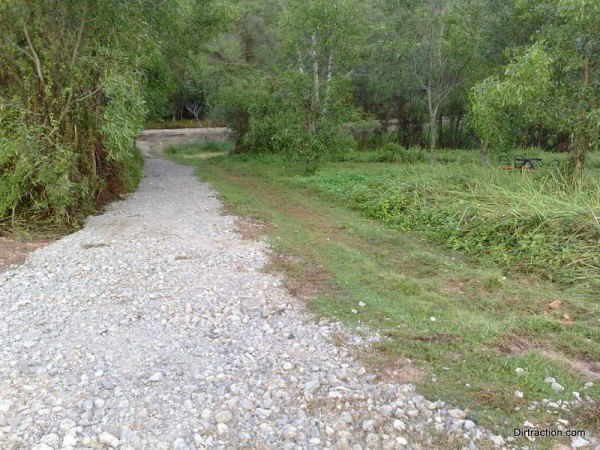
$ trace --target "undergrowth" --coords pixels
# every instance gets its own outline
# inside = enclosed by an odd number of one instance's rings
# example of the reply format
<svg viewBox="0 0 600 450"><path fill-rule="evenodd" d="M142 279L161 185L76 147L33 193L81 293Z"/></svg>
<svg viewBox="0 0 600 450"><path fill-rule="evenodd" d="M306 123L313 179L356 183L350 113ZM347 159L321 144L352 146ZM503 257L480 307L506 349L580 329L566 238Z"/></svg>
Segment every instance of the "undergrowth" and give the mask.
<svg viewBox="0 0 600 450"><path fill-rule="evenodd" d="M295 177L291 182L329 195L339 201L354 208L399 230L415 230L424 232L429 239L470 255L487 258L510 270L537 275L563 284L585 283L593 287L600 287L600 184L590 176L574 186L564 182L558 173L549 172L535 173L506 172L493 168L487 170L473 164L440 164L434 167L424 164L399 166L383 165L348 166L344 167L329 166L312 175Z"/></svg>

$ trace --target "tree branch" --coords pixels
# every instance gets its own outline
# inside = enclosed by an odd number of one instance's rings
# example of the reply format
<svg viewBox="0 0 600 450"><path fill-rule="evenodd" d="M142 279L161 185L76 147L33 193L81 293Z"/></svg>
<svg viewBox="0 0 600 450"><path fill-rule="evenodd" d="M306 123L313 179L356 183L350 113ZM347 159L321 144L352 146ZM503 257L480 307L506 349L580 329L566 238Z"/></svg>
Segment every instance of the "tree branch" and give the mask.
<svg viewBox="0 0 600 450"><path fill-rule="evenodd" d="M81 42L86 21L87 12L88 8L88 1L86 0L84 4L80 26L77 35L71 57L71 65L74 65L77 59L78 55L78 50ZM73 94L73 86L71 86L67 99L59 115L57 122L57 128L61 124L70 108L72 102Z"/></svg>
<svg viewBox="0 0 600 450"><path fill-rule="evenodd" d="M77 35L77 36L71 57L71 64L74 64L76 60L78 55L78 51L82 38L85 25L88 8L88 1L86 0L84 3L81 22Z"/></svg>
<svg viewBox="0 0 600 450"><path fill-rule="evenodd" d="M38 54L34 46L27 28L27 24L23 21L23 29L29 48L31 52L31 57L34 63L35 70L43 88L45 85L45 81L42 70L41 62Z"/></svg>

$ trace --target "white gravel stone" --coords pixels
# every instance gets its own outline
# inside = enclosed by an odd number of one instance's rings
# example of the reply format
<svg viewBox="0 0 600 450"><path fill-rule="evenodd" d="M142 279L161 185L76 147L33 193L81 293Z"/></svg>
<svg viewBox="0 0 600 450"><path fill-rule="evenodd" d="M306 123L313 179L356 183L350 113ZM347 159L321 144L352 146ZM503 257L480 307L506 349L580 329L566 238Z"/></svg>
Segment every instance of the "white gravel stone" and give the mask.
<svg viewBox="0 0 600 450"><path fill-rule="evenodd" d="M54 448L44 443L40 443L32 447L32 450L54 450Z"/></svg>
<svg viewBox="0 0 600 450"><path fill-rule="evenodd" d="M163 378L163 374L160 372L155 372L154 374L149 377L149 381L154 382L158 382L162 380Z"/></svg>
<svg viewBox="0 0 600 450"><path fill-rule="evenodd" d="M558 392L562 392L566 389L563 386L556 382L552 382L554 383L551 383L551 387L554 391Z"/></svg>
<svg viewBox="0 0 600 450"><path fill-rule="evenodd" d="M375 421L371 419L367 419L362 422L362 428L364 431L368 431L373 429L375 425Z"/></svg>
<svg viewBox="0 0 600 450"><path fill-rule="evenodd" d="M71 434L67 434L63 439L62 446L65 447L73 447L77 446L77 439L73 436Z"/></svg>
<svg viewBox="0 0 600 450"><path fill-rule="evenodd" d="M71 429L75 427L77 425L73 420L69 419L66 419L62 420L59 426L59 429L66 432Z"/></svg>
<svg viewBox="0 0 600 450"><path fill-rule="evenodd" d="M403 446L407 446L408 444L408 442L406 438L399 436L395 438L395 440L397 444Z"/></svg>
<svg viewBox="0 0 600 450"><path fill-rule="evenodd" d="M402 420L398 419L395 419L393 423L393 428L396 430L404 430L406 429L406 425L405 424Z"/></svg>
<svg viewBox="0 0 600 450"><path fill-rule="evenodd" d="M117 438L113 435L107 432L103 432L99 434L98 438L100 443L111 447L116 448L119 446L119 439Z"/></svg>
<svg viewBox="0 0 600 450"><path fill-rule="evenodd" d="M318 378L315 378L304 384L304 389L305 393L311 394L315 391L320 387L320 382Z"/></svg>
<svg viewBox="0 0 600 450"><path fill-rule="evenodd" d="M496 435L491 435L489 438L490 441L496 446L500 446L504 445L505 441L503 440L505 439L500 436Z"/></svg>
<svg viewBox="0 0 600 450"><path fill-rule="evenodd" d="M217 423L228 423L233 419L233 415L230 411L226 410L225 410L215 414L214 418Z"/></svg>
<svg viewBox="0 0 600 450"><path fill-rule="evenodd" d="M9 400L0 400L0 412L4 413L8 412L11 407L13 402Z"/></svg>
<svg viewBox="0 0 600 450"><path fill-rule="evenodd" d="M172 443L173 450L189 450L190 447L189 446L183 438L178 438Z"/></svg>
<svg viewBox="0 0 600 450"><path fill-rule="evenodd" d="M571 447L576 449L578 448L582 448L587 447L591 444L589 442L581 437L576 437L571 439Z"/></svg>
<svg viewBox="0 0 600 450"><path fill-rule="evenodd" d="M476 426L476 425L473 421L469 420L466 420L463 425L464 429L468 431L469 431L475 428Z"/></svg>
<svg viewBox="0 0 600 450"><path fill-rule="evenodd" d="M466 413L463 411L459 409L452 409L448 411L449 416L456 419L463 419L466 417Z"/></svg>
<svg viewBox="0 0 600 450"><path fill-rule="evenodd" d="M47 444L50 446L57 446L59 442L59 437L57 434L53 433L49 433L49 434L43 436L40 441L42 443Z"/></svg>

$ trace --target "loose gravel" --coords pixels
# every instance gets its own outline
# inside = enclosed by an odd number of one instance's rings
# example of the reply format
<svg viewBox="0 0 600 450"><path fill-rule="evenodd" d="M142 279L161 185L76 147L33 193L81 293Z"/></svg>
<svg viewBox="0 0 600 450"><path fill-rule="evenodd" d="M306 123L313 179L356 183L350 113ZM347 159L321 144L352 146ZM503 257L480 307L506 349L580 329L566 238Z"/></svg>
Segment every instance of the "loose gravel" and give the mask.
<svg viewBox="0 0 600 450"><path fill-rule="evenodd" d="M24 265L0 275L0 449L163 449L184 450L210 448L314 449L478 448L504 444L503 439L474 424L463 411L421 397L411 385L396 385L378 381L350 357L349 350L332 344L332 335L344 331L339 323L317 322L282 286L280 278L261 270L267 262L268 245L243 238L236 230L236 218L220 214L221 205L211 187L196 180L191 169L157 159L149 159L139 190L127 199L111 205L104 214L89 219L84 229L31 254Z"/></svg>

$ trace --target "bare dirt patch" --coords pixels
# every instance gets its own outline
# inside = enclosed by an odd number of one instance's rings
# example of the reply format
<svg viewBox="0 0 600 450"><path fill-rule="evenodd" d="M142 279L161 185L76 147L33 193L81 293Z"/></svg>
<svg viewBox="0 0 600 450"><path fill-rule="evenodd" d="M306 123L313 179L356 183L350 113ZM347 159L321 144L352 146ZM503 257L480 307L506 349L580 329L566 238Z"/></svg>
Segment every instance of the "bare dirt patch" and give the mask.
<svg viewBox="0 0 600 450"><path fill-rule="evenodd" d="M12 265L21 265L26 259L27 255L37 249L45 246L54 241L53 239L48 239L33 241L25 241L17 239L2 237L0 237L0 272L7 270Z"/></svg>
<svg viewBox="0 0 600 450"><path fill-rule="evenodd" d="M228 154L225 152L207 152L203 153L194 154L186 155L182 155L184 159L206 159L214 157L222 156Z"/></svg>
<svg viewBox="0 0 600 450"><path fill-rule="evenodd" d="M600 364L594 361L589 361L569 355L553 350L549 344L541 342L530 337L520 337L511 334L501 336L498 340L496 346L500 351L508 356L515 356L523 354L530 351L537 351L552 360L566 365L576 372L591 380L595 380L600 379Z"/></svg>
<svg viewBox="0 0 600 450"><path fill-rule="evenodd" d="M231 134L229 128L192 128L190 129L176 129L146 130L139 135L137 139L137 146L146 158L161 158L163 150L171 146L175 146L181 144L215 142L227 140Z"/></svg>

